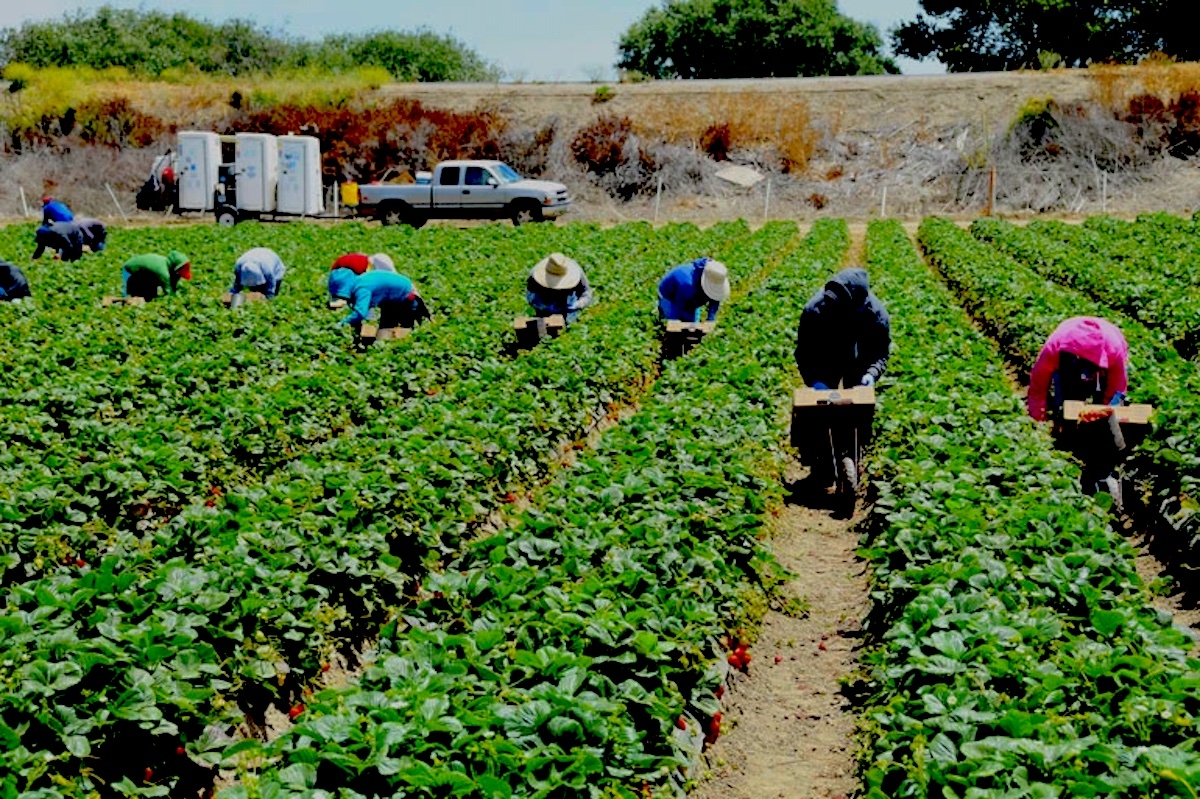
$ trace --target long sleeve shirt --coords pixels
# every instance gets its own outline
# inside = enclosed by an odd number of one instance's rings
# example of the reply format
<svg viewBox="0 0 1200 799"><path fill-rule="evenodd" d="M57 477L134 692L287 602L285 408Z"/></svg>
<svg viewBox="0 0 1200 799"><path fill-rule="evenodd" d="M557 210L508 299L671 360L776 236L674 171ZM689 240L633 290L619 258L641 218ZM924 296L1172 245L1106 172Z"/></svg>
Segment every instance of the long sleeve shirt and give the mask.
<svg viewBox="0 0 1200 799"><path fill-rule="evenodd" d="M58 222L39 227L35 232L35 240L36 248L32 257L36 260L48 249L58 253L61 259L66 262L72 262L80 260L83 254L84 238L79 225L74 222Z"/></svg>
<svg viewBox="0 0 1200 799"><path fill-rule="evenodd" d="M174 293L178 281L173 280L169 262L166 256L155 254L146 254L133 257L124 263L123 270L125 281L124 292L127 297L128 280L131 275L146 272L156 278L164 293L169 294Z"/></svg>
<svg viewBox="0 0 1200 799"><path fill-rule="evenodd" d="M707 321L712 321L716 318L720 303L711 299L702 291L701 282L706 259L699 260L679 266L670 271L660 282L658 287L659 307L664 319L692 323L697 321L698 313L703 306L708 305Z"/></svg>
<svg viewBox="0 0 1200 799"><path fill-rule="evenodd" d="M884 374L890 355L890 317L880 301L870 290L867 272L856 267L842 271L814 294L803 310L798 330L795 358L805 385L832 388L857 386L868 374L876 381Z"/></svg>
<svg viewBox="0 0 1200 799"><path fill-rule="evenodd" d="M261 291L267 298L274 298L278 291L278 287L286 272L286 268L280 256L269 248L254 248L242 254L234 266L234 282L230 291L233 295L245 290Z"/></svg>
<svg viewBox="0 0 1200 799"><path fill-rule="evenodd" d="M74 216L65 203L57 200L52 200L43 206L43 224L47 225L57 222L69 222L74 220Z"/></svg>
<svg viewBox="0 0 1200 799"><path fill-rule="evenodd" d="M10 301L31 296L27 278L19 267L0 260L0 301Z"/></svg>
<svg viewBox="0 0 1200 799"><path fill-rule="evenodd" d="M1128 344L1118 328L1105 320L1093 317L1074 317L1061 323L1046 341L1032 369L1027 397L1027 411L1034 420L1042 421L1047 418L1047 407L1050 388L1065 352L1092 364L1104 372L1103 402L1110 402L1119 394L1125 394L1128 389Z"/></svg>
<svg viewBox="0 0 1200 799"><path fill-rule="evenodd" d="M593 297L592 290L584 274L577 285L569 289L551 289L540 284L532 276L527 279L526 300L540 318L558 314L567 315L582 310L591 304Z"/></svg>
<svg viewBox="0 0 1200 799"><path fill-rule="evenodd" d="M385 303L403 301L411 298L414 293L414 285L410 279L405 276L396 273L377 271L372 271L357 278L349 290L349 303L353 311L340 323L345 325L360 324L368 320L370 309Z"/></svg>

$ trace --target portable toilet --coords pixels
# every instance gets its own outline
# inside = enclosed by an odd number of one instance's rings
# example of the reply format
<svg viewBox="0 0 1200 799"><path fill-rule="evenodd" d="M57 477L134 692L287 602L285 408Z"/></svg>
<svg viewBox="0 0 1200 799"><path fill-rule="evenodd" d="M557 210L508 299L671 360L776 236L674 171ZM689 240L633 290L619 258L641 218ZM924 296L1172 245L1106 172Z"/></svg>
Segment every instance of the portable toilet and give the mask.
<svg viewBox="0 0 1200 799"><path fill-rule="evenodd" d="M283 214L306 215L318 215L324 211L324 201L322 189L320 141L315 137L290 135L278 138L278 173L277 212Z"/></svg>
<svg viewBox="0 0 1200 799"><path fill-rule="evenodd" d="M254 212L274 212L276 204L276 195L278 152L275 135L256 133L238 133L235 137L235 161L237 176L237 208L242 211Z"/></svg>
<svg viewBox="0 0 1200 799"><path fill-rule="evenodd" d="M179 193L178 208L183 211L211 211L214 206L213 192L218 180L218 172L221 161L221 149L219 135L213 132L191 131L180 131L178 135L178 173L177 177Z"/></svg>

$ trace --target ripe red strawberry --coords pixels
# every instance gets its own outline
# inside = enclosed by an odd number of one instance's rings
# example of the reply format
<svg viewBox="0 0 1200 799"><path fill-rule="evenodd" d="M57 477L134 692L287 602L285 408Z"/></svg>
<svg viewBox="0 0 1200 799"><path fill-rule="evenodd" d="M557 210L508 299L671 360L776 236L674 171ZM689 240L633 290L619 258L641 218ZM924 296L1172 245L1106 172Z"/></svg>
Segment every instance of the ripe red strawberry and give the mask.
<svg viewBox="0 0 1200 799"><path fill-rule="evenodd" d="M304 704L297 704L290 709L288 713L289 719L293 721L304 712L306 708Z"/></svg>
<svg viewBox="0 0 1200 799"><path fill-rule="evenodd" d="M514 493L508 492L505 496L502 501L505 503L509 504L516 503L517 499Z"/></svg>
<svg viewBox="0 0 1200 799"><path fill-rule="evenodd" d="M215 507L216 503L215 499L210 498L205 501L205 506L210 508Z"/></svg>
<svg viewBox="0 0 1200 799"><path fill-rule="evenodd" d="M743 668L743 663L740 654L736 650L728 655L727 661L732 668L740 670Z"/></svg>
<svg viewBox="0 0 1200 799"><path fill-rule="evenodd" d="M143 778L144 782L151 782L154 773L152 768L146 767L144 771Z"/></svg>
<svg viewBox="0 0 1200 799"><path fill-rule="evenodd" d="M720 735L721 727L722 714L718 712L713 715L706 730L705 737L705 744L710 745L716 742Z"/></svg>
<svg viewBox="0 0 1200 799"><path fill-rule="evenodd" d="M735 653L739 658L741 662L741 668L743 669L751 664L752 658L744 644L740 644Z"/></svg>
<svg viewBox="0 0 1200 799"><path fill-rule="evenodd" d="M326 662L321 665L321 671L324 673L329 671L332 665L328 662Z"/></svg>
<svg viewBox="0 0 1200 799"><path fill-rule="evenodd" d="M176 749L176 756L184 756L186 753L186 749L182 746L178 746Z"/></svg>
<svg viewBox="0 0 1200 799"><path fill-rule="evenodd" d="M777 664L781 663L784 659L782 655L778 654L774 657L775 664L776 663Z"/></svg>
<svg viewBox="0 0 1200 799"><path fill-rule="evenodd" d="M87 565L86 561L80 558L76 558L75 562L75 566L79 568L85 568Z"/></svg>
<svg viewBox="0 0 1200 799"><path fill-rule="evenodd" d="M825 643L823 641L818 644L818 649L821 651L827 651L827 647Z"/></svg>
<svg viewBox="0 0 1200 799"><path fill-rule="evenodd" d="M685 718L681 715L676 722L676 726L681 730L687 730L688 726Z"/></svg>
<svg viewBox="0 0 1200 799"><path fill-rule="evenodd" d="M725 685L719 685L715 691L714 694L717 699L721 699L725 692Z"/></svg>

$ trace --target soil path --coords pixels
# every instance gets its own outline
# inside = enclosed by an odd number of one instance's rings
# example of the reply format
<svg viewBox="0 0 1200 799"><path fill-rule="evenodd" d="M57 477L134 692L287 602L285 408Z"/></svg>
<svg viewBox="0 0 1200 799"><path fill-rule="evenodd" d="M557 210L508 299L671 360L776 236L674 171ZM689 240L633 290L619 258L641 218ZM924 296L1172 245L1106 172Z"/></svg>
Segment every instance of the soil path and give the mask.
<svg viewBox="0 0 1200 799"><path fill-rule="evenodd" d="M792 618L773 611L766 616L760 636L750 650L755 658L747 676L738 675L726 695L725 734L708 750L701 776L704 781L691 793L691 799L814 799L852 796L858 790L854 738L856 719L841 692L841 680L850 677L857 668L856 650L861 637L860 621L868 610L869 602L864 565L856 556L858 537L853 520L835 519L830 511L800 503L813 500L793 495L774 523L773 551L783 564L797 575L786 591L807 601L810 610L804 618ZM802 476L798 466L788 480Z"/></svg>

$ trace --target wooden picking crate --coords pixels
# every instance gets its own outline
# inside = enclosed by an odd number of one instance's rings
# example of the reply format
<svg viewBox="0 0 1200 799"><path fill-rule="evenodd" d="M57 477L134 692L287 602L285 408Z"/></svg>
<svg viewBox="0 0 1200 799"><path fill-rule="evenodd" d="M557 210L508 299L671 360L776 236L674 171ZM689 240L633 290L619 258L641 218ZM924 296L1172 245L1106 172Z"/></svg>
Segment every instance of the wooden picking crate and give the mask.
<svg viewBox="0 0 1200 799"><path fill-rule="evenodd" d="M552 315L544 318L534 317L517 317L512 324L516 334L518 346L525 349L531 349L544 339L557 337L565 330L566 324L564 315Z"/></svg>
<svg viewBox="0 0 1200 799"><path fill-rule="evenodd" d="M102 307L108 307L116 305L135 306L146 305L146 300L142 297L127 297L107 296L102 299Z"/></svg>
<svg viewBox="0 0 1200 799"><path fill-rule="evenodd" d="M1080 401L1066 401L1063 405L1063 420L1077 422L1084 412L1097 412L1111 409L1122 425L1144 425L1149 424L1155 409L1149 404L1137 404L1122 406L1112 406L1088 404Z"/></svg>
<svg viewBox="0 0 1200 799"><path fill-rule="evenodd" d="M359 336L359 341L364 346L372 344L378 341L401 340L411 334L412 330L409 328L380 328L376 325L368 324L364 324L360 327Z"/></svg>
<svg viewBox="0 0 1200 799"><path fill-rule="evenodd" d="M856 427L863 441L868 439L871 431L876 403L875 388L868 386L858 386L847 389L820 390L806 387L794 391L790 442L799 448L805 439L805 433L815 429L821 430L834 426Z"/></svg>
<svg viewBox="0 0 1200 799"><path fill-rule="evenodd" d="M668 320L665 325L663 344L663 359L671 359L683 356L701 342L704 336L712 332L715 327L715 322L686 323L676 320Z"/></svg>

